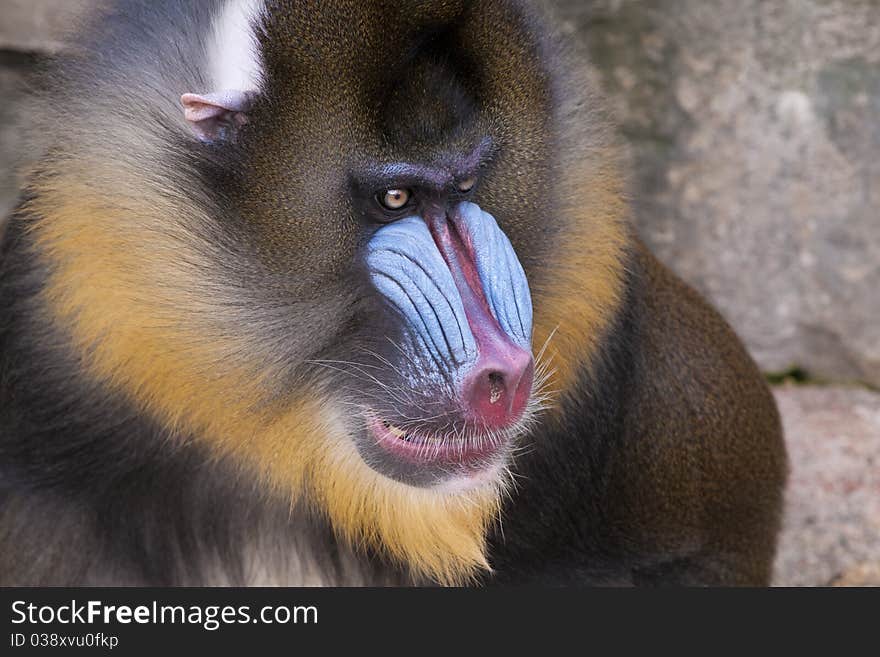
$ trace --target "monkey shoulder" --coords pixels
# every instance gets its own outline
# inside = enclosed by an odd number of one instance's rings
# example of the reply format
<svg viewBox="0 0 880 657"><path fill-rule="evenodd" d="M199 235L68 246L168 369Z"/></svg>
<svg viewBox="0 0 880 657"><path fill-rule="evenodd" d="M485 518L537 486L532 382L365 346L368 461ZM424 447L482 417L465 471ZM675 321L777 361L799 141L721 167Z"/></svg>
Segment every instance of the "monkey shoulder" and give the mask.
<svg viewBox="0 0 880 657"><path fill-rule="evenodd" d="M730 451L740 452L772 446L781 432L778 413L771 393L760 371L737 336L717 310L640 246L637 254L638 290L635 295L636 316L630 340L634 345L632 363L633 373L632 398L628 406L627 429L663 443L667 440L693 449L705 457L718 457Z"/></svg>
<svg viewBox="0 0 880 657"><path fill-rule="evenodd" d="M631 530L627 540L675 555L721 552L749 562L754 582L764 578L772 558L787 467L779 415L773 397L759 370L732 329L713 307L639 245L636 251L637 288L633 296L635 318L629 339L632 349L630 385L621 432L609 465L609 515Z"/></svg>

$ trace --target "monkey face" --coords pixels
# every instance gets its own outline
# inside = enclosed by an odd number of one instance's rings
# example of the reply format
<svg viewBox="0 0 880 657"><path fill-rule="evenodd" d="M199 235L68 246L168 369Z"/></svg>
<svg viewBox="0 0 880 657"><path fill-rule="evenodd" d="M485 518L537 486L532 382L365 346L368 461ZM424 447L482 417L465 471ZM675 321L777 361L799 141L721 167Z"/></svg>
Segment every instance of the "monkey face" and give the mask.
<svg viewBox="0 0 880 657"><path fill-rule="evenodd" d="M360 157L343 168L345 184L344 204L335 215L329 208L324 220L333 221L340 236L331 243L304 233L301 225L294 228L302 237L284 242L283 252L266 259L266 267L280 267L294 257L299 263L295 277L316 276L322 294L339 291L350 301L342 307L327 304L320 337L312 341L306 376L324 381L346 416L350 439L363 460L376 471L403 483L423 487L463 487L498 482L520 437L537 409L532 334L533 311L528 279L514 247L490 208L480 204L484 186L490 186L493 158L499 155L492 138L475 125L461 128L452 144L439 135L435 149L397 147L397 153ZM270 253L279 246L272 237L264 247Z"/></svg>
<svg viewBox="0 0 880 657"><path fill-rule="evenodd" d="M522 430L534 383L534 362L531 351L532 329L532 305L528 282L512 245L493 217L478 205L455 198L475 188L477 179L473 171L417 170L422 184L396 184L379 199L389 223L374 233L366 248L367 273L395 329L376 357L375 369L363 383L372 393L363 398L363 416L367 427L357 444L367 461L383 471L410 483L435 483L438 478L478 476L503 465L515 438ZM393 166L395 177L410 169L408 165Z"/></svg>
<svg viewBox="0 0 880 657"><path fill-rule="evenodd" d="M503 20L449 6L449 16L420 18L410 5L394 43L378 49L353 40L340 43L307 20L294 21L295 4L264 16L260 40L262 68L261 89L183 95L186 115L200 139L239 158L227 183L245 231L236 241L248 243L260 270L270 273L287 297L277 305L307 309L300 318L278 319L291 328L289 345L271 337L294 380L331 391L359 454L371 468L400 482L423 487L498 481L537 406L536 365L532 350L532 302L527 275L508 233L534 262L550 229L535 231L546 211L534 189L550 190L545 156L552 134L546 109L548 92L542 72L529 71L511 88L501 87L488 53L474 50L486 42L484 21ZM360 20L367 30L382 27L367 7ZM345 78L331 85L321 75L331 66ZM518 95L531 103L509 113Z"/></svg>
<svg viewBox="0 0 880 657"><path fill-rule="evenodd" d="M40 300L88 376L169 435L227 460L269 492L321 509L351 542L376 544L438 581L454 581L484 565L484 530L497 513L510 454L527 442L525 430L543 400L543 352L552 363L549 388L565 391L582 378L624 295L621 271L629 238L614 150L588 111L591 85L560 70L556 49L530 3L513 0L225 0L211 3L157 3L168 23L154 37L177 46L156 53L127 47L143 30L111 12L57 77L71 84L45 105L46 160L35 174L27 208L34 245L48 276ZM95 121L96 106L115 109L104 121Z"/></svg>

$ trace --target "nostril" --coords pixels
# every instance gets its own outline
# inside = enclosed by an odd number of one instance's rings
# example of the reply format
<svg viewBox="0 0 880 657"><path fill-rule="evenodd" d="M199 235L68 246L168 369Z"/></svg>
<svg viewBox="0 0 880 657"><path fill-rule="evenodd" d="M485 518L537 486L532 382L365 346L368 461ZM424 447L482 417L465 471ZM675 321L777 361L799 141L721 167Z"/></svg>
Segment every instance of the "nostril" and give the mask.
<svg viewBox="0 0 880 657"><path fill-rule="evenodd" d="M470 419L488 428L497 428L509 426L519 420L523 413L531 394L534 366L530 353L518 349L501 353L488 355L484 354L482 360L464 379L461 390L464 409Z"/></svg>
<svg viewBox="0 0 880 657"><path fill-rule="evenodd" d="M490 372L488 376L489 382L489 400L491 404L495 404L499 402L504 395L505 390L504 383L504 376L501 372Z"/></svg>

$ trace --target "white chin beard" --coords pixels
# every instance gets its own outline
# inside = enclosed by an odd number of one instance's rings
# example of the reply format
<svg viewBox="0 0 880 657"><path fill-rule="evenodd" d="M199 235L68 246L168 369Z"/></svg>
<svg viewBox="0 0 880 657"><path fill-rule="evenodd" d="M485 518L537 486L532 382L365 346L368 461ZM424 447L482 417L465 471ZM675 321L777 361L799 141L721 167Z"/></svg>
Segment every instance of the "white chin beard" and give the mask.
<svg viewBox="0 0 880 657"><path fill-rule="evenodd" d="M441 493L454 495L469 492L477 489L501 485L505 479L506 459L499 459L496 463L485 469L469 475L457 475L447 479L435 485L433 489Z"/></svg>

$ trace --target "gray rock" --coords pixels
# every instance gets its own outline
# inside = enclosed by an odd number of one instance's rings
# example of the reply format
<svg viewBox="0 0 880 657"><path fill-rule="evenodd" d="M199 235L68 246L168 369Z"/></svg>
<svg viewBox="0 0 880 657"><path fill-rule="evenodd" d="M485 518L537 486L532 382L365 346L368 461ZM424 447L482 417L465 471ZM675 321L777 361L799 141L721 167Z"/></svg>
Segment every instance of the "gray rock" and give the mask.
<svg viewBox="0 0 880 657"><path fill-rule="evenodd" d="M880 394L854 388L786 387L775 390L783 420L791 465L791 475L786 497L786 509L776 568L775 584L787 586L837 585L880 585Z"/></svg>
<svg viewBox="0 0 880 657"><path fill-rule="evenodd" d="M97 0L3 0L0 12L0 231L7 214L16 201L18 193L15 168L22 163L21 155L22 137L18 114L19 108L17 102L26 88L28 76L41 56L59 51L66 30L74 29L78 19L96 4Z"/></svg>
<svg viewBox="0 0 880 657"><path fill-rule="evenodd" d="M54 51L60 48L63 32L70 27L72 21L85 9L95 5L97 0L3 0L0 21L0 49L36 52Z"/></svg>
<svg viewBox="0 0 880 657"><path fill-rule="evenodd" d="M880 4L867 0L679 0L673 4L662 0L556 0L570 32L583 35L616 110L636 162L634 193L639 230L661 258L714 301L743 337L762 366L770 372L799 367L825 380L880 382L880 150Z"/></svg>
<svg viewBox="0 0 880 657"><path fill-rule="evenodd" d="M18 194L18 186L14 168L21 158L22 135L19 121L17 100L25 91L27 74L33 67L34 57L24 54L0 51L0 126L0 232L7 213L14 204Z"/></svg>

